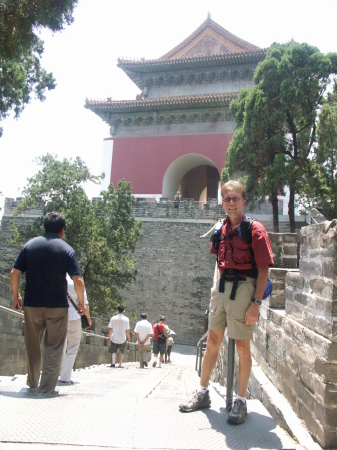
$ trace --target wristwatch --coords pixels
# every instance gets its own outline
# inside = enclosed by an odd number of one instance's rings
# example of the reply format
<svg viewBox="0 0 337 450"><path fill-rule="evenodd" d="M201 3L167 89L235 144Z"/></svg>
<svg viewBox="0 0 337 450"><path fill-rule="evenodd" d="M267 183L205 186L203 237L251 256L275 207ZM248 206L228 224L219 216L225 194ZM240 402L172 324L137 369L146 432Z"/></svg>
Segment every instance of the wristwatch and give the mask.
<svg viewBox="0 0 337 450"><path fill-rule="evenodd" d="M253 298L252 301L253 302L258 305L261 305L262 301L261 300L257 298Z"/></svg>

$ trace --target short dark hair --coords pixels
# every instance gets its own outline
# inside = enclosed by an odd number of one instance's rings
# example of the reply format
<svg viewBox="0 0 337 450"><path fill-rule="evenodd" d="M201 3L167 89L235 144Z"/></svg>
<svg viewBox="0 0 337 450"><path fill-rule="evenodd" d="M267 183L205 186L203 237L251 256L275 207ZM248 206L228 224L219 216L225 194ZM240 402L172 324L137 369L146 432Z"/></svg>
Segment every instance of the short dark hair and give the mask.
<svg viewBox="0 0 337 450"><path fill-rule="evenodd" d="M148 316L147 313L141 313L141 318L143 319L147 319Z"/></svg>
<svg viewBox="0 0 337 450"><path fill-rule="evenodd" d="M59 234L63 229L63 228L66 229L66 221L63 215L59 213L55 212L50 212L45 215L43 224L46 232L47 233Z"/></svg>
<svg viewBox="0 0 337 450"><path fill-rule="evenodd" d="M117 307L118 312L124 312L125 309L123 305L121 304L120 303Z"/></svg>

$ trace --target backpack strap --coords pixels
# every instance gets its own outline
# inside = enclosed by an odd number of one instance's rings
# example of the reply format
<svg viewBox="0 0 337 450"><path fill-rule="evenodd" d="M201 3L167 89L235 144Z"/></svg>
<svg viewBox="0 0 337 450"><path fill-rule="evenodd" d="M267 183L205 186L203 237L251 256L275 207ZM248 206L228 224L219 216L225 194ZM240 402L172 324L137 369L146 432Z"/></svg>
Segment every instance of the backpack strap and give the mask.
<svg viewBox="0 0 337 450"><path fill-rule="evenodd" d="M219 292L223 293L226 279L233 282L232 290L230 296L230 300L235 300L235 297L238 286L238 281L245 281L247 277L257 278L257 270L255 260L254 252L252 246L252 224L254 220L248 217L247 216L245 220L241 221L240 225L238 229L228 235L224 236L217 236L217 245L218 243L217 250L219 246L219 242L229 238L240 235L249 246L251 257L251 263L252 269L248 270L241 271L236 269L223 270L221 276L219 284ZM228 275L230 275L229 280L227 279ZM214 244L214 236L213 239L213 246Z"/></svg>

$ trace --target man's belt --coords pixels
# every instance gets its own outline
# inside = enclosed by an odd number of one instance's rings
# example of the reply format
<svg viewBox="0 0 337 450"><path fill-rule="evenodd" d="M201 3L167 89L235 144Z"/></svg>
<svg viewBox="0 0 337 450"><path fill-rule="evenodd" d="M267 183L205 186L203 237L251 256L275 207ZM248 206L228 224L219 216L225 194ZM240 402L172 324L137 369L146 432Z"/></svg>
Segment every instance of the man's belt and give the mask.
<svg viewBox="0 0 337 450"><path fill-rule="evenodd" d="M257 278L257 273L258 273L257 269L250 269L242 271L235 269L224 269L222 272L219 284L219 292L224 293L225 282L233 282L232 291L231 290L230 300L235 300L235 297L238 286L239 281L246 281L246 277Z"/></svg>

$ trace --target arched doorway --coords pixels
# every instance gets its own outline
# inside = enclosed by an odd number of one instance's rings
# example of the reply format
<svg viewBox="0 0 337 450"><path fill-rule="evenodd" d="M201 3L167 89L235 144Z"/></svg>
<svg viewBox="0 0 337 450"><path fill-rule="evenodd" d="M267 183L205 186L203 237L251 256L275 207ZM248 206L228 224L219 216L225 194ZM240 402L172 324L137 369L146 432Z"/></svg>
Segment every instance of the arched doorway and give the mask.
<svg viewBox="0 0 337 450"><path fill-rule="evenodd" d="M219 189L220 177L219 172L215 164L208 158L199 154L189 153L178 158L169 166L164 176L163 183L162 196L172 199L178 189L184 198L192 198L196 201L205 202L210 198L219 198Z"/></svg>

